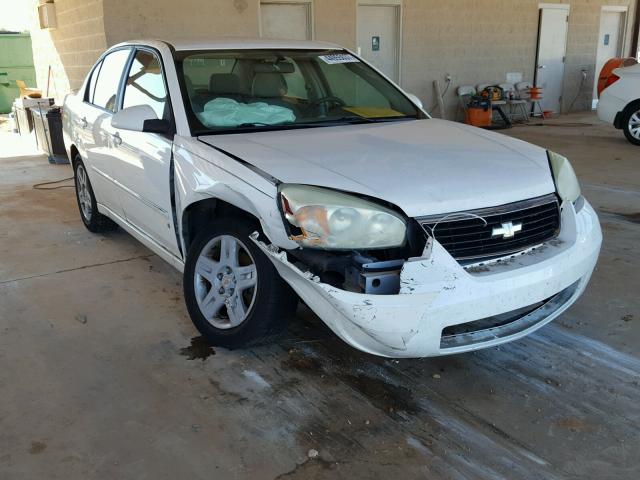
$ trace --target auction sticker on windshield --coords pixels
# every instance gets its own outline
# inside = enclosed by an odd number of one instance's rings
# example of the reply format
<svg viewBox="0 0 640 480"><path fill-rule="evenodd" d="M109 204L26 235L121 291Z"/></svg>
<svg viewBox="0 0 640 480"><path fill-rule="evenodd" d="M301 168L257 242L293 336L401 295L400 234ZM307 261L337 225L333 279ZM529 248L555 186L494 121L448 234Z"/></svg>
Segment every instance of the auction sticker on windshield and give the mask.
<svg viewBox="0 0 640 480"><path fill-rule="evenodd" d="M327 55L320 55L319 58L323 60L325 63L330 64L355 63L357 63L360 61L357 58L350 54L329 54Z"/></svg>

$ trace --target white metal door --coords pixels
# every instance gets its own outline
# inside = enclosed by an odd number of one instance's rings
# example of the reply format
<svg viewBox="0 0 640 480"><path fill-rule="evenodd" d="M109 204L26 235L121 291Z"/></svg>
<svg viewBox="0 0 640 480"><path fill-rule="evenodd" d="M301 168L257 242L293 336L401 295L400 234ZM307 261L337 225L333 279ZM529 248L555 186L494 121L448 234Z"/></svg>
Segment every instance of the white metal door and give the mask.
<svg viewBox="0 0 640 480"><path fill-rule="evenodd" d="M262 37L269 38L305 40L311 40L311 12L309 3L269 2L262 2L260 7L261 23L261 31Z"/></svg>
<svg viewBox="0 0 640 480"><path fill-rule="evenodd" d="M622 28L624 17L624 12L620 11L609 11L603 10L601 16L596 63L594 89L594 99L597 99L597 88L598 84L597 80L604 65L611 58L619 57L621 53Z"/></svg>
<svg viewBox="0 0 640 480"><path fill-rule="evenodd" d="M400 41L399 36L400 23L399 6L389 5L359 5L357 26L358 38L358 52L363 58L371 63L393 80L397 82L399 78Z"/></svg>
<svg viewBox="0 0 640 480"><path fill-rule="evenodd" d="M560 113L561 108L564 74L569 11L564 8L542 7L540 13L540 21L536 81L536 86L543 88L543 99L541 103L543 110L548 110Z"/></svg>

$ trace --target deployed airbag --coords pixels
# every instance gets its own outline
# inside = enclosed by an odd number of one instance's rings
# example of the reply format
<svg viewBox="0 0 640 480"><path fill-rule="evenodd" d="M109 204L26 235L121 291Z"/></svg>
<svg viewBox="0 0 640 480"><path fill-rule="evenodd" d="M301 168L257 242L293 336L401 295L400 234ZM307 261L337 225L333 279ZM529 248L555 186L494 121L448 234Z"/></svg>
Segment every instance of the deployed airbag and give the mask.
<svg viewBox="0 0 640 480"><path fill-rule="evenodd" d="M217 98L208 102L204 107L204 111L196 114L200 120L206 127L234 127L245 124L258 124L275 125L290 122L294 122L296 118L292 110L285 107L277 106L262 102L247 104L240 103L232 99L226 98Z"/></svg>

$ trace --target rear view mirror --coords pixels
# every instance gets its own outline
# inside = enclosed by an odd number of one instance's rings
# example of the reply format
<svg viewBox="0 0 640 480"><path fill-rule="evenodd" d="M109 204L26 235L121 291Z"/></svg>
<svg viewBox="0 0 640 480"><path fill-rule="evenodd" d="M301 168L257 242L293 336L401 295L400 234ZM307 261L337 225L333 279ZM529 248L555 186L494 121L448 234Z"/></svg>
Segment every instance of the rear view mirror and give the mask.
<svg viewBox="0 0 640 480"><path fill-rule="evenodd" d="M158 119L154 110L148 105L139 105L135 106L124 108L113 115L111 123L114 128L139 132L148 131L145 129L147 122L153 124L163 121Z"/></svg>

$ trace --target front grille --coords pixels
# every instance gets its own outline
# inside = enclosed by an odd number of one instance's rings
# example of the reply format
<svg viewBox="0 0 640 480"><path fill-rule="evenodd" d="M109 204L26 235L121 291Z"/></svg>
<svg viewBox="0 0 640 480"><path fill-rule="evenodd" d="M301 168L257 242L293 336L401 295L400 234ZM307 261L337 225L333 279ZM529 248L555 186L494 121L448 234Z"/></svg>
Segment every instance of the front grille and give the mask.
<svg viewBox="0 0 640 480"><path fill-rule="evenodd" d="M495 258L515 253L545 242L557 236L560 228L560 214L558 200L554 193L533 199L485 209L427 217L417 219L428 235L434 238L455 258L460 261ZM521 229L508 238L503 235L494 235L494 229L508 228L509 223L517 227L521 225Z"/></svg>

